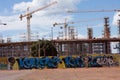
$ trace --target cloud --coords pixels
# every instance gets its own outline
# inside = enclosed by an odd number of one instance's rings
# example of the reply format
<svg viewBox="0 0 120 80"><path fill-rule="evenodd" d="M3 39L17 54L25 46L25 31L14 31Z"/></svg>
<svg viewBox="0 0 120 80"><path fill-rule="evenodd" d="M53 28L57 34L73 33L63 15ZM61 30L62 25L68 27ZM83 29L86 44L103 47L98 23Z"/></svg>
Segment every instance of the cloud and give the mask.
<svg viewBox="0 0 120 80"><path fill-rule="evenodd" d="M25 22L21 24L20 19L19 21L18 15L14 15L12 16L0 16L0 19L3 20L4 20L4 22L8 25L5 25L2 29L2 31L9 30L20 30L25 29L25 24L26 26L25 21L22 22Z"/></svg>
<svg viewBox="0 0 120 80"><path fill-rule="evenodd" d="M26 11L26 10L29 6L31 11L32 11L36 9L44 7L46 5L55 1L57 1L57 4L52 5L46 8L41 10L40 12L44 12L45 11L47 13L54 12L58 13L56 12L62 12L60 13L64 12L69 9L76 9L78 4L79 3L83 0L46 0L48 1L44 0L33 0L30 2L24 2L18 3L13 6L13 11L14 13L18 12L16 13Z"/></svg>
<svg viewBox="0 0 120 80"><path fill-rule="evenodd" d="M48 1L44 0L33 0L30 2L24 2L18 3L13 6L13 12L18 13L20 13L27 10L25 9L28 7L30 7L31 12L32 11L38 9L38 7L42 7L52 2L57 1L57 4L51 5L53 6L47 7L47 8L37 12L34 14L33 13L33 18L31 20L31 26L33 26L35 27L31 29L34 29L41 28L45 29L46 28L47 30L47 27L51 27L54 22L64 22L64 18L68 18L68 20L72 20L72 16L71 15L67 15L67 16L62 14L58 14L56 15L55 13L63 12L67 9L69 9L73 8L73 9L77 8L76 5L82 0L46 0ZM24 27L26 26L25 23L26 22L24 18L24 21L20 23L19 21L18 24L22 24L21 26L25 25ZM14 21L17 23L17 20ZM16 18L18 18L17 16ZM16 29L15 27L14 29ZM50 15L51 14L53 15Z"/></svg>
<svg viewBox="0 0 120 80"><path fill-rule="evenodd" d="M13 7L13 12L19 12L26 11L27 7L29 7L31 4L31 2L20 2L22 3L15 4Z"/></svg>
<svg viewBox="0 0 120 80"><path fill-rule="evenodd" d="M113 21L112 24L116 26L118 25L118 20L120 20L120 12L116 12L113 17Z"/></svg>
<svg viewBox="0 0 120 80"><path fill-rule="evenodd" d="M40 11L39 11L32 15L33 17L31 19L31 30L32 32L36 31L40 33L40 36L47 34L51 33L50 32L50 29L53 25L53 23L58 22L62 23L66 17L69 21L73 20L73 16L72 16L68 14L69 15L62 14L68 9L76 9L78 4L83 0L46 0L48 1L44 0L33 0L30 2L25 2L17 3L13 5L13 15L7 16L0 16L0 19L7 23L8 24L4 27L2 27L2 31L7 31L7 30L11 31L20 30L28 31L26 30L27 28L26 17L21 21L20 22L19 15L22 13L23 14L27 13L26 12L27 7L30 7L30 11L32 11L38 9L40 6L40 8L52 2L57 1L57 4L55 4ZM16 36L18 37L19 32L16 32ZM58 33L58 30L56 30L56 33ZM15 36L13 37L16 38L14 33L14 35L11 36Z"/></svg>

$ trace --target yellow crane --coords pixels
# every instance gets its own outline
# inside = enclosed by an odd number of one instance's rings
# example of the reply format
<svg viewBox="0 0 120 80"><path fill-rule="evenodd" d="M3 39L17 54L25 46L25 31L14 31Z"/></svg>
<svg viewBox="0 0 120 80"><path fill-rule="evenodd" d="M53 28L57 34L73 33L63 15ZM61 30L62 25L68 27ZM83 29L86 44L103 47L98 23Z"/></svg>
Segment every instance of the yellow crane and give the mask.
<svg viewBox="0 0 120 80"><path fill-rule="evenodd" d="M53 2L41 8L36 9L36 10L29 12L29 8L27 8L27 13L23 15L21 14L19 18L20 18L21 21L23 17L26 17L27 21L27 40L30 41L31 41L31 36L30 23L30 19L32 18L32 14L39 11L44 9L52 5L57 3L57 1Z"/></svg>

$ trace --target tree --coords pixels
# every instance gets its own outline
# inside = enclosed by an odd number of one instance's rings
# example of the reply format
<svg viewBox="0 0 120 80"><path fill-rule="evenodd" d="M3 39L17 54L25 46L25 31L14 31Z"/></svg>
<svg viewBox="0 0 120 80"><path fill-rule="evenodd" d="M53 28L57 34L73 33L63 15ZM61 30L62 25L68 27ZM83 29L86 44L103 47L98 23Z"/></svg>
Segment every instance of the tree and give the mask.
<svg viewBox="0 0 120 80"><path fill-rule="evenodd" d="M57 51L55 47L52 43L52 41L44 40L40 40L37 42L32 44L31 49L31 56L35 57L42 56L57 56Z"/></svg>

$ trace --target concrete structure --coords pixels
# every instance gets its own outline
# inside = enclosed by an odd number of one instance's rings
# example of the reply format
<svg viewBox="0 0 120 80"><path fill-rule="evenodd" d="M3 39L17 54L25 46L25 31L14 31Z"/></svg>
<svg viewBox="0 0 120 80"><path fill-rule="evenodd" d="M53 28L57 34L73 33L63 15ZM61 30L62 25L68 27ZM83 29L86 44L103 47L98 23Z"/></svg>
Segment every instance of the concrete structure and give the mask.
<svg viewBox="0 0 120 80"><path fill-rule="evenodd" d="M120 38L108 38L102 39L104 38L99 38L97 39L83 39L69 40L54 40L54 42L56 46L57 50L59 53L59 55L75 55L84 54L89 53L87 54L98 53L111 54L111 46L110 48L111 42L119 42L120 40Z"/></svg>
<svg viewBox="0 0 120 80"><path fill-rule="evenodd" d="M120 38L113 38L105 39L99 38L97 39L82 39L66 40L53 40L54 45L55 45L57 50L59 54L57 55L77 55L84 54L89 53L87 54L98 53L111 54L111 49L109 45L107 44L110 44L112 42L119 42L120 40ZM0 43L0 57L8 57L12 56L19 57L26 57L30 56L30 46L31 46L33 42L15 42L13 43ZM97 46L100 45L99 47Z"/></svg>
<svg viewBox="0 0 120 80"><path fill-rule="evenodd" d="M30 44L31 46L32 42L15 42L13 43L0 43L0 57L11 57L12 56L17 57L21 57L30 56Z"/></svg>

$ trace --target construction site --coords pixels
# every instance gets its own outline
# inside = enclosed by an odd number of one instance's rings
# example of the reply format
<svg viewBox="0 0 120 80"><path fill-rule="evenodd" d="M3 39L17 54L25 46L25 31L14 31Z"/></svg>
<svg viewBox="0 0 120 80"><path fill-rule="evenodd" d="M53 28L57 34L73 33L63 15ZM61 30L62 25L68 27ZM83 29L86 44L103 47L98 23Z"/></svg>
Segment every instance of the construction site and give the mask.
<svg viewBox="0 0 120 80"><path fill-rule="evenodd" d="M0 5L0 80L120 80L120 4L120 0L1 0Z"/></svg>
<svg viewBox="0 0 120 80"><path fill-rule="evenodd" d="M77 31L74 26L70 26L67 24L73 24L76 22L68 22L67 23L66 18L64 23L56 22L52 24L54 26L52 27L63 26L59 28L64 30L60 32L58 32L59 34L57 38L55 39L53 38L53 34L54 34L52 30L51 31L51 40L56 48L59 56L64 55L74 55L87 54L91 54L95 53L100 54L112 54L111 43L116 43L116 46L113 48L118 50L118 55L120 52L120 20L118 20L118 37L111 37L111 33L112 33L110 29L109 21L109 17L104 17L106 18L103 18L104 23L103 28L103 33L101 38L98 38L94 37L94 31L95 33L98 32L93 30L95 29L91 28L87 28L87 38L84 39L78 38L79 33ZM48 7L53 5L57 3L58 2L53 2L41 8L39 8L30 12L28 7L27 9L27 13L19 16L20 20L23 20L21 19L26 18L27 20L27 35L22 36L23 39L21 41L17 42L12 41L12 39L8 37L6 43L2 37L0 40L0 57L12 57L10 56L19 57L26 57L30 56L31 50L31 45L41 39L38 38L39 34L35 35L36 38L34 39L31 34L30 23L30 19L32 18L32 14L33 14ZM119 12L120 10L99 10L94 11L90 10L92 11L67 11L67 13L75 13L94 12L92 13L97 12ZM0 25L8 25L5 23L0 23Z"/></svg>

